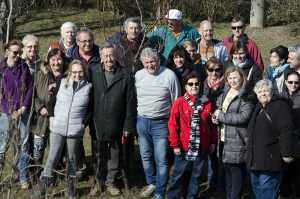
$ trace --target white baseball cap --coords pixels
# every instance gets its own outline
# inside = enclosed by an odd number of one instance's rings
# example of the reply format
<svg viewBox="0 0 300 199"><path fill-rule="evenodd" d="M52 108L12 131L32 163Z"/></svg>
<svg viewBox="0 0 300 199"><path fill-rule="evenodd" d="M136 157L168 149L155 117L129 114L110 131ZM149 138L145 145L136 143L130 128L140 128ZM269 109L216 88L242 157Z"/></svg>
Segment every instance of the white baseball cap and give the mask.
<svg viewBox="0 0 300 199"><path fill-rule="evenodd" d="M182 12L176 9L172 9L168 11L167 15L165 15L165 18L168 19L182 20Z"/></svg>

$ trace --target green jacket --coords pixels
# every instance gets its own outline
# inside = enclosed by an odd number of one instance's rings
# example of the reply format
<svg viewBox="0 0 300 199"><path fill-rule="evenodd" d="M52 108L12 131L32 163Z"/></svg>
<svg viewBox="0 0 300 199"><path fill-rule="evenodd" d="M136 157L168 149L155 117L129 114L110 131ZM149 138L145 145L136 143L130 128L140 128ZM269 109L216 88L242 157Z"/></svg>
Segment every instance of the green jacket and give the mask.
<svg viewBox="0 0 300 199"><path fill-rule="evenodd" d="M160 50L161 62L162 66L173 48L177 45L182 45L185 41L189 39L191 40L195 40L199 38L200 36L198 32L195 28L192 27L184 24L182 30L177 40L176 38L170 30L168 26L164 26L157 29L153 31L148 33L147 36L149 39L152 47L156 48Z"/></svg>

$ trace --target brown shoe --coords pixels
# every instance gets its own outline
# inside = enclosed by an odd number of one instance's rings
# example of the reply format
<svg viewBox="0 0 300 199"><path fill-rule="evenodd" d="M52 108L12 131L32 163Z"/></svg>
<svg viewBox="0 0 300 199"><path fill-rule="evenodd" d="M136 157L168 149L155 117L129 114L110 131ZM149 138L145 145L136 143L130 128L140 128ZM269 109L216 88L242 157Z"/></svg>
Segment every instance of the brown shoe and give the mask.
<svg viewBox="0 0 300 199"><path fill-rule="evenodd" d="M121 191L113 184L109 184L106 186L106 190L110 193L111 196L116 196L121 195Z"/></svg>
<svg viewBox="0 0 300 199"><path fill-rule="evenodd" d="M93 188L91 188L90 192L90 196L96 196L102 193L103 191L104 186L103 185L102 183L96 183Z"/></svg>

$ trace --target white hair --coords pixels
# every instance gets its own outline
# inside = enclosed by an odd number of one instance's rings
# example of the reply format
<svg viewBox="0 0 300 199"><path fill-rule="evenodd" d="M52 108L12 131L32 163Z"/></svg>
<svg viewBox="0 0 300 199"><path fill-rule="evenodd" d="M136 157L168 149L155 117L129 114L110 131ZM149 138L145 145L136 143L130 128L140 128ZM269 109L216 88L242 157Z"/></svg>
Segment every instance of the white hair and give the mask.
<svg viewBox="0 0 300 199"><path fill-rule="evenodd" d="M28 34L24 36L22 42L22 43L25 47L27 43L31 41L35 42L38 46L39 44L39 39L35 36L31 34Z"/></svg>
<svg viewBox="0 0 300 199"><path fill-rule="evenodd" d="M70 28L74 29L75 33L77 31L77 27L74 23L70 22L66 22L62 24L61 28L61 32L66 29L69 28Z"/></svg>

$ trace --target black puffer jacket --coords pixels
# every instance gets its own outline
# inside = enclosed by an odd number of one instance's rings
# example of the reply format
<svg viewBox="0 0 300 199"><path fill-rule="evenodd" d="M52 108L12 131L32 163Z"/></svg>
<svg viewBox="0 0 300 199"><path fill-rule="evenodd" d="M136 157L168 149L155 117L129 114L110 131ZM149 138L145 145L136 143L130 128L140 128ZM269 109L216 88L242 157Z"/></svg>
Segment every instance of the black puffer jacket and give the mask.
<svg viewBox="0 0 300 199"><path fill-rule="evenodd" d="M137 109L137 102L133 75L117 62L117 65L113 79L110 85L108 86L106 81L105 72L101 65L96 65L90 68L90 79L93 85L92 94L91 98L92 102L93 118L97 139L108 141L112 141L120 138L124 129L130 132L135 132Z"/></svg>
<svg viewBox="0 0 300 199"><path fill-rule="evenodd" d="M290 108L288 104L282 99L273 94L273 98L263 107L260 102L257 103L248 126L248 130L249 138L247 146L247 155L246 157L247 167L249 170L264 171L283 171L285 163L283 162L282 157L286 157L291 156L292 152L292 134L294 127ZM267 112L272 120L272 124L271 124L262 110L264 108Z"/></svg>

